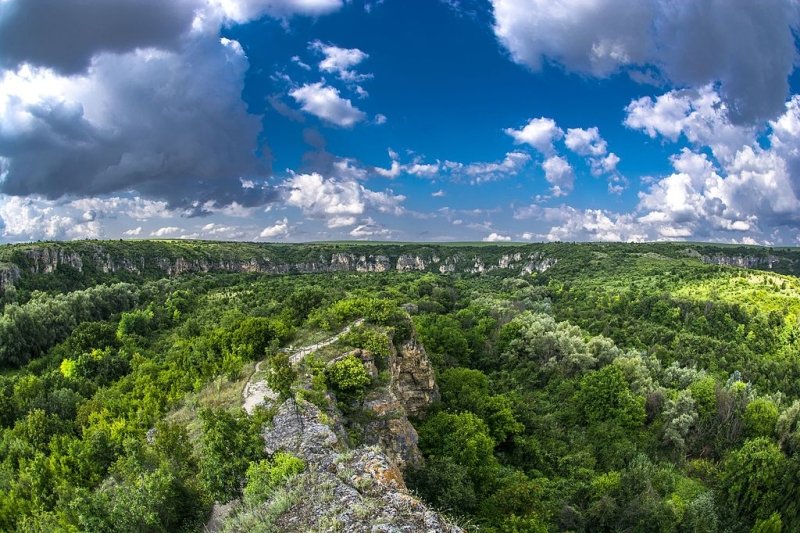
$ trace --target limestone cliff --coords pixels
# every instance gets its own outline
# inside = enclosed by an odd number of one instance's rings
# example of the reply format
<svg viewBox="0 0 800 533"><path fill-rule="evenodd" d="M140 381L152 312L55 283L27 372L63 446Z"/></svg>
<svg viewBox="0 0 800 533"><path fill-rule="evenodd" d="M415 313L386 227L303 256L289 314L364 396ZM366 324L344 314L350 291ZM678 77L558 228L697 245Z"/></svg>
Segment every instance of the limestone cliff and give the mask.
<svg viewBox="0 0 800 533"><path fill-rule="evenodd" d="M56 275L70 273L72 280L84 276L88 283L111 276L126 276L124 279L169 277L192 273L217 273L222 272L275 274L346 272L412 272L467 273L480 274L496 270L511 270L522 273L543 272L555 264L555 259L525 249L524 245L511 253L500 253L492 249L477 248L469 255L462 250L430 245L404 246L349 245L342 251L343 246L325 245L262 245L254 243L203 243L190 246L186 243L149 242L132 244L109 242L53 243L11 246L0 249L0 263L10 267L0 267L0 291L21 280L43 275Z"/></svg>

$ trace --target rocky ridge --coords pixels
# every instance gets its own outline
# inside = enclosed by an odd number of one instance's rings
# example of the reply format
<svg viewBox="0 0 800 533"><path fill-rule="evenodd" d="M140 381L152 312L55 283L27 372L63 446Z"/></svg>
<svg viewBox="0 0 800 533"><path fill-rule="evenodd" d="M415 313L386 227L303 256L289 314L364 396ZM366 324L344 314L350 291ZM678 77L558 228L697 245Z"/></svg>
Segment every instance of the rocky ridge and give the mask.
<svg viewBox="0 0 800 533"><path fill-rule="evenodd" d="M419 531L456 533L463 531L437 512L433 511L407 490L403 476L405 469L424 460L417 446L418 436L408 416L423 416L428 406L439 397L432 366L422 346L413 336L396 348L392 342L388 361L389 383L372 389L358 406L369 420L362 426L363 444L353 447L345 427L346 419L330 400L325 411L300 397L289 399L279 405L271 423L263 432L266 451L271 454L282 450L302 458L307 466L305 471L289 481L285 487L254 509L232 508L230 516L217 521L213 530L233 531L252 530L299 531L414 532ZM377 378L378 371L371 352L359 349L331 359L328 365L350 354L360 358L371 375ZM267 393L262 399L268 403L275 401L275 397ZM318 346L327 346L332 342L322 341ZM302 349L297 354L308 354L308 350ZM330 338L335 341L341 333Z"/></svg>

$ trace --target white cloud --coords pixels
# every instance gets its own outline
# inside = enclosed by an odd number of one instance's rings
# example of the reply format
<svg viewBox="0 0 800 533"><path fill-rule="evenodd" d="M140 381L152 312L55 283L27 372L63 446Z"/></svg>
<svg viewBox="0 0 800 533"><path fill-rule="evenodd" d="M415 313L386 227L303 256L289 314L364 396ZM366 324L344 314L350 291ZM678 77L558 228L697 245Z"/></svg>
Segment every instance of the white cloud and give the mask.
<svg viewBox="0 0 800 533"><path fill-rule="evenodd" d="M501 242L512 241L510 236L500 234L493 232L486 237L482 239L485 242Z"/></svg>
<svg viewBox="0 0 800 533"><path fill-rule="evenodd" d="M363 221L363 224L360 225L351 230L349 234L358 239L366 239L378 237L387 238L391 236L393 232L393 230L388 229L377 223L372 218L368 218Z"/></svg>
<svg viewBox="0 0 800 533"><path fill-rule="evenodd" d="M436 191L431 194L432 197L444 197L445 195L445 191L440 189L441 190Z"/></svg>
<svg viewBox="0 0 800 533"><path fill-rule="evenodd" d="M392 163L389 169L377 167L372 169L377 175L388 178L395 178L402 174L406 174L424 178L434 178L447 176L456 181L465 179L474 184L497 180L516 175L524 169L531 160L531 156L525 152L513 151L507 153L501 161L464 163L453 161L437 161L433 163L426 163L420 158L415 158L411 163L401 164L397 159L398 155L391 151Z"/></svg>
<svg viewBox="0 0 800 533"><path fill-rule="evenodd" d="M130 236L138 236L142 234L143 229L140 225L138 227L127 230L123 232L123 235Z"/></svg>
<svg viewBox="0 0 800 533"><path fill-rule="evenodd" d="M370 56L358 48L342 48L316 40L309 44L310 48L324 55L324 59L319 64L319 69L323 72L334 73L342 80L348 82L358 82L372 77L371 74L360 74L353 69Z"/></svg>
<svg viewBox="0 0 800 533"><path fill-rule="evenodd" d="M120 215L128 216L134 219L144 221L155 217L162 218L169 218L175 216L175 212L169 209L167 202L150 200L138 197L127 198L115 196L111 197L91 197L74 200L66 204L70 207L84 211L84 216L91 214L93 218L114 218Z"/></svg>
<svg viewBox="0 0 800 533"><path fill-rule="evenodd" d="M364 214L367 210L398 215L405 211L402 204L406 197L400 195L396 195L391 191L373 191L352 180L343 180L332 178L323 178L319 173L295 175L283 184L287 191L286 204L299 208L307 215L328 220L328 227L341 227L355 223L354 217Z"/></svg>
<svg viewBox="0 0 800 533"><path fill-rule="evenodd" d="M280 18L302 15L315 16L327 14L336 11L341 8L343 4L342 0L209 0L210 4L219 10L226 19L241 24L265 16Z"/></svg>
<svg viewBox="0 0 800 533"><path fill-rule="evenodd" d="M655 98L645 97L632 101L626 108L625 125L631 128L641 130L652 138L661 136L674 142L682 135L690 142L698 146L707 146L711 148L716 158L723 163L729 161L740 147L754 141L756 131L753 127L733 125L729 119L726 105L712 86L706 86L696 90L670 91Z"/></svg>
<svg viewBox="0 0 800 533"><path fill-rule="evenodd" d="M332 124L345 128L349 128L366 118L366 114L352 105L351 100L342 98L337 89L326 85L322 82L310 83L290 91L289 95L299 103L304 111Z"/></svg>
<svg viewBox="0 0 800 533"><path fill-rule="evenodd" d="M554 146L554 142L562 138L564 134L562 130L557 126L554 120L550 118L541 117L539 118L530 119L526 125L519 129L508 128L504 130L506 134L512 137L516 144L527 144L531 146L541 153L546 156L552 155L555 151Z"/></svg>
<svg viewBox="0 0 800 533"><path fill-rule="evenodd" d="M675 85L699 87L709 83L720 82L726 102L735 119L749 122L773 117L779 113L789 90L788 77L793 69L796 56L794 34L798 27L798 9L795 0L773 0L768 2L700 0L685 2L660 0L491 0L495 17L494 32L515 61L538 71L547 60L558 63L573 71L603 77L623 69L641 74L643 69L657 69L656 74L671 81Z"/></svg>
<svg viewBox="0 0 800 533"><path fill-rule="evenodd" d="M578 155L586 157L591 156L596 157L605 156L607 152L607 143L600 135L598 127L593 127L588 129L574 128L568 128L565 139L565 143L567 147Z"/></svg>
<svg viewBox="0 0 800 533"><path fill-rule="evenodd" d="M500 162L482 163L473 163L465 165L459 169L464 174L471 179L472 183L481 183L500 179L518 174L531 160L531 156L523 152L514 151L507 153L504 159Z"/></svg>
<svg viewBox="0 0 800 533"><path fill-rule="evenodd" d="M261 231L260 236L262 238L273 238L288 235L289 227L288 220L285 216L282 220L277 221L272 225L265 228Z"/></svg>
<svg viewBox="0 0 800 533"><path fill-rule="evenodd" d="M335 228L351 226L355 224L357 220L355 216L336 216L331 218L327 222L327 227L331 228Z"/></svg>
<svg viewBox="0 0 800 533"><path fill-rule="evenodd" d="M102 227L97 221L91 220L80 222L73 217L66 214L53 202L41 199L17 197L0 197L0 221L2 221L2 236L10 240L68 239L99 238L102 234Z"/></svg>
<svg viewBox="0 0 800 533"><path fill-rule="evenodd" d="M162 237L171 236L181 232L181 228L173 226L168 226L166 227L162 227L156 230L152 231L150 235L156 237Z"/></svg>
<svg viewBox="0 0 800 533"><path fill-rule="evenodd" d="M545 173L546 180L550 183L552 192L554 196L563 196L568 194L572 191L574 184L574 172L567 160L559 156L551 156L542 163L542 167Z"/></svg>

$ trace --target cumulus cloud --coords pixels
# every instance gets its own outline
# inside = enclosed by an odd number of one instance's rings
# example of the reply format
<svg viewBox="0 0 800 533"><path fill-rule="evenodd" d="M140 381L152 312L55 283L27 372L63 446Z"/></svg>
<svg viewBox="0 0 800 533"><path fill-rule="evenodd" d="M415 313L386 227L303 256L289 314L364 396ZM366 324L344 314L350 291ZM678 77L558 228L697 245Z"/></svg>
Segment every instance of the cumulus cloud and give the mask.
<svg viewBox="0 0 800 533"><path fill-rule="evenodd" d="M393 230L388 229L382 225L377 223L372 218L367 218L359 225L354 228L349 232L350 236L363 240L373 238L388 238L393 234Z"/></svg>
<svg viewBox="0 0 800 533"><path fill-rule="evenodd" d="M718 161L729 161L740 147L753 142L756 132L756 128L731 123L725 102L713 87L709 85L696 90L678 90L670 91L655 98L643 97L633 101L626 107L625 126L642 131L652 138L660 136L676 142L682 135L690 142L696 145L710 147Z"/></svg>
<svg viewBox="0 0 800 533"><path fill-rule="evenodd" d="M527 144L546 156L551 155L555 152L554 142L562 138L565 133L556 124L554 120L550 118L541 117L530 119L528 123L519 129L508 128L504 130L506 134L512 137L516 144Z"/></svg>
<svg viewBox="0 0 800 533"><path fill-rule="evenodd" d="M272 225L265 228L261 231L260 236L262 238L271 238L280 237L288 235L289 227L288 218L284 217L283 219L276 222Z"/></svg>
<svg viewBox="0 0 800 533"><path fill-rule="evenodd" d="M138 227L127 230L123 232L124 235L129 236L138 236L142 234L143 229L140 225Z"/></svg>
<svg viewBox="0 0 800 533"><path fill-rule="evenodd" d="M0 3L0 65L13 69L24 63L47 67L61 73L74 74L82 72L89 66L94 55L101 52L125 53L140 48L156 48L175 51L179 48L181 35L190 28L200 3L192 0L96 0L89 2L78 0L7 0Z"/></svg>
<svg viewBox="0 0 800 533"><path fill-rule="evenodd" d="M238 41L217 38L222 24L249 21L262 16L320 15L341 8L342 0L178 0L167 2L151 0L2 0L0 8L0 106L0 192L11 195L40 195L48 198L94 196L132 190L146 197L167 201L171 207L244 205L261 205L274 199L276 193L267 187L243 187L240 179L271 174L268 149L260 144L261 116L249 113L241 97L248 61Z"/></svg>
<svg viewBox="0 0 800 533"><path fill-rule="evenodd" d="M181 232L181 228L174 226L169 226L165 227L162 227L156 230L152 231L150 235L156 237L164 237L173 236L178 233Z"/></svg>
<svg viewBox="0 0 800 533"><path fill-rule="evenodd" d="M372 77L372 74L360 74L353 69L370 56L368 54L356 48L343 48L330 44L325 44L318 40L309 43L309 48L322 54L324 58L319 64L319 69L323 72L333 73L342 80L346 82L358 82Z"/></svg>
<svg viewBox="0 0 800 533"><path fill-rule="evenodd" d="M542 167L545 173L545 178L551 186L552 194L557 197L569 194L572 190L574 186L574 172L571 166L567 160L559 156L551 156L542 163Z"/></svg>
<svg viewBox="0 0 800 533"><path fill-rule="evenodd" d="M565 144L569 149L577 154L585 157L592 156L597 157L606 155L607 151L607 143L600 135L598 127L593 127L588 129L576 128L568 128L565 140Z"/></svg>
<svg viewBox="0 0 800 533"><path fill-rule="evenodd" d="M502 179L519 174L531 161L531 155L518 151L507 152L502 160L487 162L477 162L465 163L447 160L427 163L418 157L408 163L402 164L398 161L398 154L390 152L392 160L390 168L373 167L371 171L379 176L393 179L403 174L424 178L432 178L447 177L454 181L464 180L474 184L478 184Z"/></svg>
<svg viewBox="0 0 800 533"><path fill-rule="evenodd" d="M348 128L366 119L366 114L352 104L352 100L341 97L338 89L326 85L323 81L304 85L293 90L288 94L300 104L303 110L327 122L344 128Z"/></svg>
<svg viewBox="0 0 800 533"><path fill-rule="evenodd" d="M524 237L527 241L537 237L550 241L621 241L626 242L647 240L648 236L643 230L633 214L621 214L599 209L591 209L581 210L570 206L544 207L535 204L515 210L514 218L521 220L534 219L545 223L545 230L542 234L525 233Z"/></svg>
<svg viewBox="0 0 800 533"><path fill-rule="evenodd" d="M101 226L96 220L79 220L60 210L54 202L36 198L8 197L0 197L0 222L2 222L2 236L9 240L71 239L92 238L98 238L103 235Z"/></svg>
<svg viewBox="0 0 800 533"><path fill-rule="evenodd" d="M176 216L175 212L169 209L167 202L150 200L139 197L130 198L114 196L102 198L98 197L83 198L71 201L67 206L83 211L85 218L113 218L123 214L136 220L148 220L154 217L165 218Z"/></svg>
<svg viewBox="0 0 800 533"><path fill-rule="evenodd" d="M86 75L64 78L47 69L24 66L4 73L0 87L0 155L9 162L0 190L8 195L40 194L53 199L65 195L96 195L131 189L182 206L195 199L228 203L235 199L245 203L263 203L271 199L268 191L242 188L239 176L265 173L270 169L255 156L257 136L261 128L259 118L248 113L240 97L247 60L235 46L199 38L180 53L139 50L123 55L97 55Z"/></svg>
<svg viewBox="0 0 800 533"><path fill-rule="evenodd" d="M709 83L719 83L730 115L734 122L752 122L778 115L789 90L788 79L796 59L794 32L798 27L798 4L793 0L771 0L756 2L746 0L675 2L668 0L566 0L555 2L548 0L491 0L494 13L494 32L515 61L537 70L548 60L574 71L603 78L622 69L639 73L646 68L655 68L658 74L675 84L699 87Z"/></svg>
<svg viewBox="0 0 800 533"><path fill-rule="evenodd" d="M493 232L482 239L485 242L504 242L511 241L511 237L506 235L495 233L497 232Z"/></svg>
<svg viewBox="0 0 800 533"><path fill-rule="evenodd" d="M396 195L391 191L372 191L354 180L325 178L318 173L294 175L283 184L286 191L285 200L288 205L301 209L307 216L324 219L331 228L347 226L355 223L355 217L362 215L369 210L377 212L399 215L405 211L402 204L406 197L400 195Z"/></svg>

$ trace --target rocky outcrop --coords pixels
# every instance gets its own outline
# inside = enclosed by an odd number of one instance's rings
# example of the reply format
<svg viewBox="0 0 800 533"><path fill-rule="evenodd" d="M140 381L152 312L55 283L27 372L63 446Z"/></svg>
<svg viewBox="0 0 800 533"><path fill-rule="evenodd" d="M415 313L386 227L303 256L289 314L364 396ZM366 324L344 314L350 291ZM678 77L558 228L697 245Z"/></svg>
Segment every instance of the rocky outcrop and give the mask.
<svg viewBox="0 0 800 533"><path fill-rule="evenodd" d="M548 257L538 251L529 255L525 263L522 267L521 272L523 274L530 274L534 272L543 273L545 272L557 264L558 260L556 258Z"/></svg>
<svg viewBox="0 0 800 533"><path fill-rule="evenodd" d="M430 405L439 398L438 388L435 382L432 366L421 344L413 339L401 345L399 351L392 346L388 363L389 369L389 384L371 389L358 408L364 414L367 421L356 424L363 435L364 444L379 446L387 456L402 472L409 467L421 464L423 460L418 447L418 435L408 417L422 417ZM358 357L371 377L377 380L379 373L371 352L359 349L328 361L328 366L349 355Z"/></svg>
<svg viewBox="0 0 800 533"><path fill-rule="evenodd" d="M29 263L31 272L49 274L55 272L59 265L67 265L79 271L83 270L83 260L80 254L73 252L68 252L60 248L50 247L40 247L26 251L25 256Z"/></svg>
<svg viewBox="0 0 800 533"><path fill-rule="evenodd" d="M429 508L407 490L400 470L380 446L364 446L348 451L329 420L311 403L287 400L278 410L270 427L263 433L268 452L280 450L295 454L306 462L306 470L293 478L277 493L254 509L241 508L224 520L222 531L264 530L285 531L332 531L396 533L418 531L459 533L463 530ZM275 507L279 500L280 508Z"/></svg>
<svg viewBox="0 0 800 533"><path fill-rule="evenodd" d="M378 446L398 469L404 473L409 467L421 465L424 459L418 447L418 435L415 429L408 419L405 407L392 391L387 388L370 394L365 400L363 410L370 415L370 420L364 426L364 444Z"/></svg>
<svg viewBox="0 0 800 533"><path fill-rule="evenodd" d="M425 270L426 266L425 261L419 256L404 254L398 257L396 264L396 270L401 272L418 271Z"/></svg>
<svg viewBox="0 0 800 533"><path fill-rule="evenodd" d="M412 338L401 345L399 349L390 355L389 366L391 377L391 390L404 407L408 415L414 417L423 416L429 405L439 399L439 392L435 380L433 367L423 347L413 336Z"/></svg>
<svg viewBox="0 0 800 533"><path fill-rule="evenodd" d="M327 415L323 416L322 412L314 405L308 402L297 402L293 399L289 399L280 406L269 428L264 431L263 436L265 443L266 451L271 454L277 451L288 451L308 462L326 467L334 458L336 453L344 451L344 445L330 425L323 422Z"/></svg>
<svg viewBox="0 0 800 533"><path fill-rule="evenodd" d="M760 256L743 256L707 255L700 255L699 259L705 263L712 264L729 266L752 269L773 270L780 262L780 258L774 255Z"/></svg>
<svg viewBox="0 0 800 533"><path fill-rule="evenodd" d="M13 264L0 264L0 293L4 292L9 287L13 286L20 279L20 270L18 266Z"/></svg>

